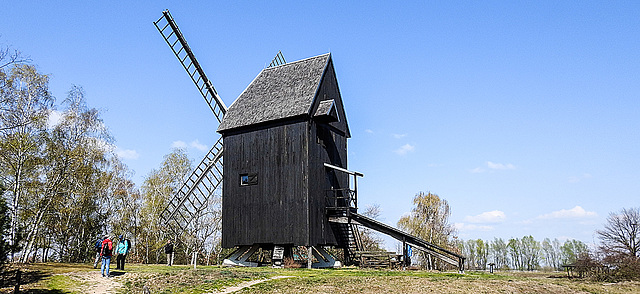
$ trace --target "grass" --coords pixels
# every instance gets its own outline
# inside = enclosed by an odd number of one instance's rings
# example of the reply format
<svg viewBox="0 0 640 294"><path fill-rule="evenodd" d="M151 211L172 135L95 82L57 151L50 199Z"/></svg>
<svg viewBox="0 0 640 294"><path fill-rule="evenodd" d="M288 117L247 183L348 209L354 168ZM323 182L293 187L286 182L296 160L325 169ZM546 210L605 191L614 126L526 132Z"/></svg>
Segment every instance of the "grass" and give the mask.
<svg viewBox="0 0 640 294"><path fill-rule="evenodd" d="M485 272L468 272L461 274L450 272L373 270L352 268L317 270L301 269L243 268L227 268L201 266L195 270L187 266L141 265L127 265L127 271L112 280L123 284L118 293L141 293L144 286L150 287L151 293L178 294L196 294L216 292L245 281L266 279L277 276L286 276L290 278L268 280L244 289L236 293L329 293L333 294L348 293L505 293L640 293L640 282L627 282L611 284L594 282L578 279L567 279L563 273L527 272L497 272L493 274ZM40 278L33 279L21 289L27 289L29 293L82 293L82 282L77 277L95 270L89 265L59 264L35 264L22 268ZM11 293L3 288L0 293Z"/></svg>
<svg viewBox="0 0 640 294"><path fill-rule="evenodd" d="M66 293L81 293L76 291L82 283L67 274L72 273L85 272L93 270L92 266L84 264L41 263L35 264L16 266L11 266L8 270L12 272L10 280L0 286L0 293L13 293L15 283L13 280L13 274L17 270L22 271L21 285L20 289L22 293L45 293L49 294Z"/></svg>

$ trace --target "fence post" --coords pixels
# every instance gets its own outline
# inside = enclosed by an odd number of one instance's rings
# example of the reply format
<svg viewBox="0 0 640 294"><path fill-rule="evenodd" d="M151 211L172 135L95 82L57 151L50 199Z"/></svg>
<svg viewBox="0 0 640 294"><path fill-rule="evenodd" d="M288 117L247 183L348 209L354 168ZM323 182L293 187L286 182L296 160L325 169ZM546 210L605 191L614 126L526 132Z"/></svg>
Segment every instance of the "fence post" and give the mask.
<svg viewBox="0 0 640 294"><path fill-rule="evenodd" d="M18 294L20 290L19 290L21 282L21 272L19 268L16 273L15 279L16 281L16 283L13 294Z"/></svg>

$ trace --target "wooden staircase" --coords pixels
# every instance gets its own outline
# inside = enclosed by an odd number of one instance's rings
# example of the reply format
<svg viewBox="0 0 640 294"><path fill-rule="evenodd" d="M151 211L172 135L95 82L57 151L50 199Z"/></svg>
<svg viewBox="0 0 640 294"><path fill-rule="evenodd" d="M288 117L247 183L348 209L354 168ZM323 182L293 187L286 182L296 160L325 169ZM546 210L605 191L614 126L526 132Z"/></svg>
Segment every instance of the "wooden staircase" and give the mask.
<svg viewBox="0 0 640 294"><path fill-rule="evenodd" d="M358 251L362 250L362 247L357 230L357 226L353 224L346 223L342 223L330 222L331 226L338 243L339 247L344 249L345 259L344 261L345 265L358 265L359 261L357 254Z"/></svg>

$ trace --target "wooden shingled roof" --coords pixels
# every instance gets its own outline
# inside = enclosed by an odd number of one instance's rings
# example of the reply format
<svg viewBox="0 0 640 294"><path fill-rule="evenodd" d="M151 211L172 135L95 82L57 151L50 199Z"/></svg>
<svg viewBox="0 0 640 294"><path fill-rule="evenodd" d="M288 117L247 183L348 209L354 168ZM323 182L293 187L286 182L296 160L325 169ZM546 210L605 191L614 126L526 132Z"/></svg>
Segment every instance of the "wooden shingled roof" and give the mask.
<svg viewBox="0 0 640 294"><path fill-rule="evenodd" d="M324 73L330 61L330 53L325 54L273 67L263 69L260 73L229 108L217 131L222 132L229 130L305 115L310 115L316 93Z"/></svg>

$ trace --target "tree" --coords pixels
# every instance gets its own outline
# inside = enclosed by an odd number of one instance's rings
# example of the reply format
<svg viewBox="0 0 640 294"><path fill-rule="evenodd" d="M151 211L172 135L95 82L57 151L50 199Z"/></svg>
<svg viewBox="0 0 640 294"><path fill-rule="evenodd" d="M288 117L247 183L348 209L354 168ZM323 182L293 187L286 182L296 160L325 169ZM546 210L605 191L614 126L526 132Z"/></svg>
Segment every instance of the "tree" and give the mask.
<svg viewBox="0 0 640 294"><path fill-rule="evenodd" d="M610 213L607 219L604 229L595 231L602 243L600 249L607 255L617 255L637 258L640 250L640 208L624 208L618 213Z"/></svg>
<svg viewBox="0 0 640 294"><path fill-rule="evenodd" d="M507 246L510 257L510 259L512 263L512 269L524 270L523 251L522 244L520 239L516 238L513 238L508 241Z"/></svg>
<svg viewBox="0 0 640 294"><path fill-rule="evenodd" d="M364 251L384 251L382 244L383 244L383 241L376 232L370 229L361 226L358 228L358 232ZM372 205L367 205L362 213L364 215L370 218L378 220L381 214L381 210L379 204L374 204Z"/></svg>
<svg viewBox="0 0 640 294"><path fill-rule="evenodd" d="M588 246L584 242L577 240L568 240L560 247L562 263L565 264L574 264L582 256L589 253Z"/></svg>
<svg viewBox="0 0 640 294"><path fill-rule="evenodd" d="M10 226L10 216L7 204L6 203L4 197L2 197L5 191L4 185L0 184L0 273L2 273L4 269L4 266L7 260L8 254L14 250L11 250L9 242L5 239L9 236L7 236Z"/></svg>
<svg viewBox="0 0 640 294"><path fill-rule="evenodd" d="M21 211L21 203L27 201L31 186L38 181L38 172L43 164L44 146L43 142L46 132L46 122L54 100L48 89L48 77L37 72L34 66L28 65L14 64L6 74L5 69L0 69L0 172L8 189L9 208L11 212L11 221L9 241L12 245L17 245L17 238L19 230L19 218Z"/></svg>
<svg viewBox="0 0 640 294"><path fill-rule="evenodd" d="M176 193L183 183L183 179L192 171L192 163L183 149L175 149L169 154L165 155L161 168L152 170L145 179L141 189L143 204L141 208L141 226L145 228L141 233L140 238L144 252L144 262L148 263L151 262L156 263L160 261L161 254L160 249L166 243L163 224L160 223L162 211L166 206L171 196ZM170 236L174 239L178 236Z"/></svg>
<svg viewBox="0 0 640 294"><path fill-rule="evenodd" d="M561 245L559 240L555 238L552 242L549 238L546 238L542 241L541 246L545 262L545 264L555 270L559 270L562 264L561 251Z"/></svg>
<svg viewBox="0 0 640 294"><path fill-rule="evenodd" d="M134 182L130 180L132 175L130 169L115 157L111 157L109 165L111 166L109 179L111 184L109 185L111 200L105 211L108 211L106 215L112 231L116 235L123 235L131 241L134 246L132 250L128 253L128 259L132 261L140 260L139 246L135 246L138 242L138 238L142 230L141 223L142 196Z"/></svg>
<svg viewBox="0 0 640 294"><path fill-rule="evenodd" d="M4 68L14 64L22 64L28 62L29 58L23 56L19 51L15 49L11 49L9 46L0 48L0 71L3 69ZM2 73L0 72L0 76Z"/></svg>
<svg viewBox="0 0 640 294"><path fill-rule="evenodd" d="M33 186L34 193L26 204L23 213L23 222L26 228L26 244L21 257L21 262L27 262L36 251L38 242L53 243L59 245L55 247L59 261L78 262L84 261L91 249L88 241L94 239L107 221L105 215L109 215L105 208L113 194L111 188L116 177L111 173L110 157L116 160L109 150L112 139L97 110L86 106L84 92L81 87L73 86L62 104L67 108L62 112L61 121L47 133L43 158L43 164L39 171L38 180Z"/></svg>
<svg viewBox="0 0 640 294"><path fill-rule="evenodd" d="M500 269L504 269L509 267L509 251L507 245L503 239L499 238L495 238L490 244L490 253L496 266L496 268Z"/></svg>
<svg viewBox="0 0 640 294"><path fill-rule="evenodd" d="M540 253L541 249L540 247L540 243L531 236L524 236L521 241L522 255L522 259L523 263L527 270L531 271L536 269L539 267L540 257Z"/></svg>
<svg viewBox="0 0 640 294"><path fill-rule="evenodd" d="M448 202L444 199L442 199L436 194L420 192L414 197L413 202L414 207L412 209L410 215L402 217L398 222L398 226L411 234L419 237L435 245L445 248L452 248L451 238L455 235L455 229L448 221L451 212ZM421 252L417 255L421 260L426 268L431 269L441 268L445 265L440 264L435 261L434 257L427 253Z"/></svg>

